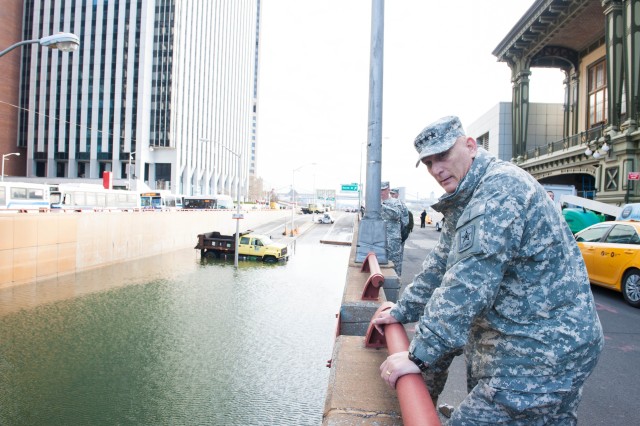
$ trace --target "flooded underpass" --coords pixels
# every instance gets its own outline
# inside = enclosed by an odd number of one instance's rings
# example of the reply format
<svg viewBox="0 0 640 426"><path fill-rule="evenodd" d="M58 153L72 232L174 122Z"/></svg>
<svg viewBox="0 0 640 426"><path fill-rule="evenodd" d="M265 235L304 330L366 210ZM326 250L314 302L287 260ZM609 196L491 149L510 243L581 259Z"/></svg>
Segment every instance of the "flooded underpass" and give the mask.
<svg viewBox="0 0 640 426"><path fill-rule="evenodd" d="M241 262L237 271L230 260L201 260L196 250L186 250L48 281L0 290L0 424L22 425L55 424L136 424L313 425L320 424L329 371L325 363L330 359L350 247L318 243L326 230L316 226L299 237L288 264L265 264L254 261Z"/></svg>

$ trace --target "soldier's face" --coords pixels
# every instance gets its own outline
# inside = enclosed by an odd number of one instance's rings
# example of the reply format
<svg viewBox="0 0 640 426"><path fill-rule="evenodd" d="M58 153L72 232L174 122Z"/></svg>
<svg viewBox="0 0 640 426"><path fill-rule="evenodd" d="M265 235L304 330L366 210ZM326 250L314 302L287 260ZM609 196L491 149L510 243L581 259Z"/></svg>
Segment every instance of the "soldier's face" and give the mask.
<svg viewBox="0 0 640 426"><path fill-rule="evenodd" d="M387 187L387 189L381 189L381 193L380 191L381 196L381 200L383 201L389 199L390 195L390 191Z"/></svg>
<svg viewBox="0 0 640 426"><path fill-rule="evenodd" d="M469 170L477 152L477 147L475 139L463 136L458 139L452 148L442 153L436 154L423 158L422 162L426 165L429 172L447 193L453 193L457 187Z"/></svg>

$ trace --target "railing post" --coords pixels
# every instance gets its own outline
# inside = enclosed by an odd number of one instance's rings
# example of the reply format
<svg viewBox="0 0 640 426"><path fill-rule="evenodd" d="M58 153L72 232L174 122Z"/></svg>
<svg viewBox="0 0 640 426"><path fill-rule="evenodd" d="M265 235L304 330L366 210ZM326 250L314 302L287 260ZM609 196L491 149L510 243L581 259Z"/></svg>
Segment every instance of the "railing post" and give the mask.
<svg viewBox="0 0 640 426"><path fill-rule="evenodd" d="M379 297L379 288L383 285L385 280L378 263L376 254L373 252L369 252L362 264L361 272L369 272L370 275L365 284L361 298L363 300L377 300Z"/></svg>
<svg viewBox="0 0 640 426"><path fill-rule="evenodd" d="M396 389L404 426L441 426L440 420L421 374L416 373L401 376L396 383ZM384 326L384 335L380 334L371 322L365 337L365 346L369 348L378 348L386 346L390 354L407 351L409 347L409 341L403 325L399 323L388 324ZM372 318L376 318L379 313L392 309L393 303L385 302L378 309Z"/></svg>

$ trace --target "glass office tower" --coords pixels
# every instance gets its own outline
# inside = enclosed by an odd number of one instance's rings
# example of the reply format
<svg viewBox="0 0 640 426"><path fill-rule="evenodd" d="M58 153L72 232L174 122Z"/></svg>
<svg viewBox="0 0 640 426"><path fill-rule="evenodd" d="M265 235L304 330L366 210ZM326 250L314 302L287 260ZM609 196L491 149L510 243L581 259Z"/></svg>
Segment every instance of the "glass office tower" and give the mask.
<svg viewBox="0 0 640 426"><path fill-rule="evenodd" d="M22 75L18 144L27 149L27 176L88 181L101 179L104 171L112 171L115 186L128 186L129 182L138 189L167 189L185 195L221 193L236 196L236 186L239 178L241 195L246 197L250 173L254 173L257 118L260 0L35 0L24 3L24 39L35 39L58 32L72 32L79 36L81 45L75 53L65 53L32 45L23 48Z"/></svg>

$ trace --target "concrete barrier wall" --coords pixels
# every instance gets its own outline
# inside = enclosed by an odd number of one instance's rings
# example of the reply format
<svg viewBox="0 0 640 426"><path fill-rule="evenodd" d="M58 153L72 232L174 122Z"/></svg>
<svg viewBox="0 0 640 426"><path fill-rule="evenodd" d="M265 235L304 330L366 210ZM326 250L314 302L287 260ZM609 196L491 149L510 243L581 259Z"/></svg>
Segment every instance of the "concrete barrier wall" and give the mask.
<svg viewBox="0 0 640 426"><path fill-rule="evenodd" d="M369 274L361 271L363 264L355 262L358 237L358 228L356 224L340 310L338 328L331 361L331 370L325 400L322 426L368 425L387 426L403 426L399 402L395 390L390 389L380 377L379 366L386 358L389 352L385 349L374 349L365 347L365 336L370 320L382 303L397 300L401 281L393 269L392 264L380 265L385 281L379 292L379 300L362 300L362 293Z"/></svg>
<svg viewBox="0 0 640 426"><path fill-rule="evenodd" d="M196 246L198 233L217 231L227 235L235 232L236 222L231 218L234 211L180 211L142 212L45 213L12 213L0 215L0 288L46 279L121 262ZM269 222L290 217L290 210L250 210L245 212L239 230L243 231Z"/></svg>

